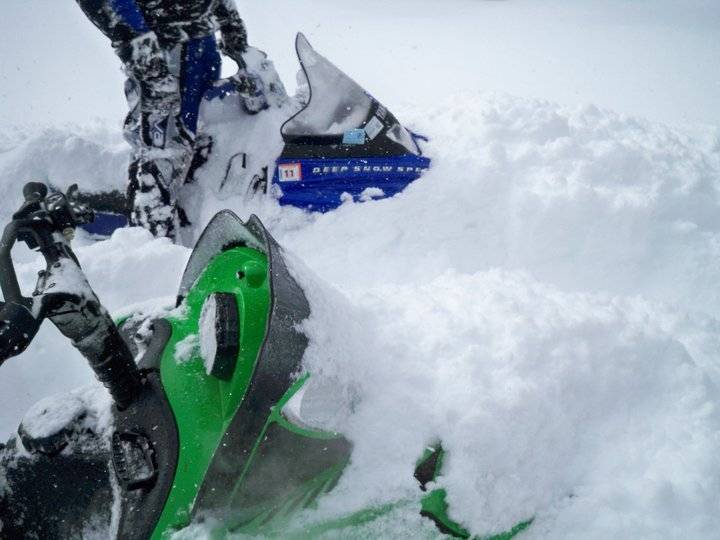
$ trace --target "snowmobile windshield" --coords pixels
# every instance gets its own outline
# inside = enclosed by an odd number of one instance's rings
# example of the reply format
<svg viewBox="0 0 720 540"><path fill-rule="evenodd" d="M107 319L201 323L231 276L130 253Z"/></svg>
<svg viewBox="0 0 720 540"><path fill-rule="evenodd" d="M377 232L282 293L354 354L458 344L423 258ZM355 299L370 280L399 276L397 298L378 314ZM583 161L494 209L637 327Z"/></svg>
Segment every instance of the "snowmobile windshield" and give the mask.
<svg viewBox="0 0 720 540"><path fill-rule="evenodd" d="M182 278L178 295L179 301L185 298L189 291L200 277L210 261L219 254L231 248L240 246L252 248L267 254L269 250L264 229L255 216L251 216L246 225L236 214L228 210L224 210L215 215L203 232L191 255Z"/></svg>
<svg viewBox="0 0 720 540"><path fill-rule="evenodd" d="M376 100L354 81L327 59L314 50L304 35L298 34L296 41L296 50L307 84L309 96L306 106L282 126L282 136L286 142L299 143L305 141L359 145L378 139L390 140L412 153L417 153L418 149L409 132Z"/></svg>
<svg viewBox="0 0 720 540"><path fill-rule="evenodd" d="M314 50L304 35L298 34L296 42L297 53L306 78L310 93L308 105L297 115L288 121L283 128L283 134L291 137L321 135L343 136L346 131L359 128L370 114L373 103L372 99L361 87L325 58Z"/></svg>

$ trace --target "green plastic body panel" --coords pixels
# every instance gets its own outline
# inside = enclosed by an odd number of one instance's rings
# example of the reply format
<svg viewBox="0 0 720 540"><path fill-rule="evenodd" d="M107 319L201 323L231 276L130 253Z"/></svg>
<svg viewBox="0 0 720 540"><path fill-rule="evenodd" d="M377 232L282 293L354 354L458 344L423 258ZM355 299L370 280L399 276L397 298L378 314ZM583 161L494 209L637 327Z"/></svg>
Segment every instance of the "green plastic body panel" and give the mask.
<svg viewBox="0 0 720 540"><path fill-rule="evenodd" d="M349 461L350 454L348 445L348 451L340 454L335 463L301 485L284 493L282 497L255 507L248 508L244 515L239 515L229 519L212 531L212 538L224 538L231 534L240 534L252 536L259 535L266 537L288 537L288 528L293 517L300 511L312 507L318 497L329 491L334 487ZM309 441L324 441L328 443L344 440L341 434L316 430L294 424L284 417L282 411L285 406L307 382L309 376L305 375L295 383L273 409L256 444L246 467L236 485L236 491L245 483L249 469L261 459L260 447L267 439L267 433L275 426Z"/></svg>
<svg viewBox="0 0 720 540"><path fill-rule="evenodd" d="M516 524L511 530L494 535L486 536L474 536L462 526L450 518L448 504L446 500L447 494L445 489L439 488L429 492L421 499L421 514L433 520L439 528L451 536L458 538L482 540L510 540L529 527L532 523L533 519ZM433 447L427 448L417 464L419 466L436 455L436 459L432 481L435 482L441 474L445 457L445 453L440 444L437 444Z"/></svg>
<svg viewBox="0 0 720 540"><path fill-rule="evenodd" d="M196 495L220 441L242 400L250 383L258 354L266 332L270 302L270 288L267 276L268 261L265 255L256 250L240 247L220 253L212 260L186 298L181 316L166 319L172 325L172 336L165 349L161 362L161 379L177 421L179 433L179 453L178 468L170 495L155 530L154 539L162 538L165 534L186 526L190 523L191 512ZM228 382L207 375L199 350L199 324L202 307L206 298L213 292L231 293L236 296L240 326L240 352L234 374ZM187 359L178 360L177 348L179 343L194 348Z"/></svg>
<svg viewBox="0 0 720 540"><path fill-rule="evenodd" d="M443 489L439 489L431 492L422 499L421 507L423 515L432 515L435 521L441 523L444 529L453 536L459 538L475 538L478 540L511 540L531 525L533 520L528 520L515 525L511 530L494 535L486 536L472 536L471 533L450 518L448 514L448 505L446 501L447 492Z"/></svg>

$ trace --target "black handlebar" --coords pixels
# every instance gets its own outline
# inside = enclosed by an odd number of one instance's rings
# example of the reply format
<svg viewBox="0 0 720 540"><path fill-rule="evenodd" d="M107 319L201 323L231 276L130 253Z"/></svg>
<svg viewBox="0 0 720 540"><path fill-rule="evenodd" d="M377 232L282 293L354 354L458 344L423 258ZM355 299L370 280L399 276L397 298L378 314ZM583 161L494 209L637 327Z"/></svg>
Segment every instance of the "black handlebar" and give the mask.
<svg viewBox="0 0 720 540"><path fill-rule="evenodd" d="M33 340L45 318L49 318L87 359L99 379L108 389L120 409L127 407L139 392L142 384L140 374L127 346L107 311L101 304L87 281L69 242L77 226L91 221L94 217L91 210L77 201L77 186L72 186L67 194L49 193L46 184L34 182L26 184L23 190L25 202L5 228L0 245L0 285L5 301L0 303L0 363L23 352ZM31 299L23 296L17 278L11 254L12 248L18 240L25 242L30 249L38 249L46 260L46 269L40 272L37 286ZM73 287L65 287L68 275L72 275Z"/></svg>
<svg viewBox="0 0 720 540"><path fill-rule="evenodd" d="M0 286L5 300L0 310L0 365L6 360L25 351L39 330L42 320L34 316L32 312L32 300L22 296L11 255L12 249L17 240L19 231L31 224L25 220L14 220L5 228L0 245Z"/></svg>

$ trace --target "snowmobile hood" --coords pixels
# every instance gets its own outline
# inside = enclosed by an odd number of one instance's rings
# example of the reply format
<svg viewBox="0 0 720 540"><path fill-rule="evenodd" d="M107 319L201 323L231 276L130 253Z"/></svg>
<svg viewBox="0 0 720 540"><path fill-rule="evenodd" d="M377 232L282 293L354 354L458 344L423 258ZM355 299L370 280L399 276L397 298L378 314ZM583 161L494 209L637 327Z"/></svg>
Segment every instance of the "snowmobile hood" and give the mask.
<svg viewBox="0 0 720 540"><path fill-rule="evenodd" d="M154 534L186 525L196 516L214 515L241 525L295 489L306 495L304 486L314 478L346 462L350 452L349 442L338 436L328 436L315 443L315 439L288 426L278 415L278 408L296 385L308 339L299 328L310 313L310 307L302 289L290 273L282 250L256 216L244 223L231 211L223 211L215 216L198 241L181 280L178 298L182 305L178 316L165 319L173 329L159 363L162 386L176 420L179 438L177 472ZM283 478L283 482L268 482L269 467Z"/></svg>
<svg viewBox="0 0 720 540"><path fill-rule="evenodd" d="M270 254L272 241L266 229L259 219L254 214L250 217L247 223L243 223L238 216L231 211L225 210L215 215L203 232L198 240L188 261L180 283L178 294L178 304L187 297L190 290L205 270L209 262L215 257L230 248L242 246L258 250L266 255Z"/></svg>

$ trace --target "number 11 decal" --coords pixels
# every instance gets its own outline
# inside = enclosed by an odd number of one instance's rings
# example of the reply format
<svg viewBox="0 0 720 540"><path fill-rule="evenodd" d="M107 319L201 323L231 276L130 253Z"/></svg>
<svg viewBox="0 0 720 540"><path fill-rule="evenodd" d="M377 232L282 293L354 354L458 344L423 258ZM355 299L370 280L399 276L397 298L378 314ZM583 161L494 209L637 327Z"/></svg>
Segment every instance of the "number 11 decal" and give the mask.
<svg viewBox="0 0 720 540"><path fill-rule="evenodd" d="M289 164L280 164L278 167L278 175L280 182L284 182L299 181L302 179L302 168L300 163L293 163Z"/></svg>

